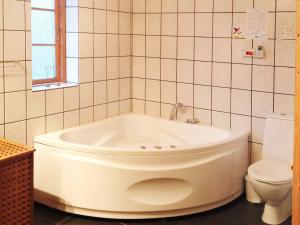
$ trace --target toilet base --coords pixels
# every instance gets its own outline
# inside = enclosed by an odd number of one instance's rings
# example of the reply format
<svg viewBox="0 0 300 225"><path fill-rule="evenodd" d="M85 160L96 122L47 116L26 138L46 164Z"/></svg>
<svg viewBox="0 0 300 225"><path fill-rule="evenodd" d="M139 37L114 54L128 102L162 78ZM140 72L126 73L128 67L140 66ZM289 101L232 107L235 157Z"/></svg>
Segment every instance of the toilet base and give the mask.
<svg viewBox="0 0 300 225"><path fill-rule="evenodd" d="M291 192L289 192L288 196L282 201L280 203L276 202L274 205L274 202L267 201L265 204L265 206L263 214L262 219L265 223L275 225L280 224L290 217L291 215Z"/></svg>

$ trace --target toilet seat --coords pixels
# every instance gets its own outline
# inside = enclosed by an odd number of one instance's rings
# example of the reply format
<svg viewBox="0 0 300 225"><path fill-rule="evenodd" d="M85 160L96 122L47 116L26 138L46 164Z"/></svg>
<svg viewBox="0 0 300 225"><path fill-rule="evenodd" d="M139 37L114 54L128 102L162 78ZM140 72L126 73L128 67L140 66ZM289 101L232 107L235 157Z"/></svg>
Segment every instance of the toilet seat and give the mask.
<svg viewBox="0 0 300 225"><path fill-rule="evenodd" d="M275 160L267 159L263 159L251 165L248 169L248 173L251 178L257 181L258 181L271 184L280 184L287 183L292 181L293 174L292 173L291 167L286 163Z"/></svg>

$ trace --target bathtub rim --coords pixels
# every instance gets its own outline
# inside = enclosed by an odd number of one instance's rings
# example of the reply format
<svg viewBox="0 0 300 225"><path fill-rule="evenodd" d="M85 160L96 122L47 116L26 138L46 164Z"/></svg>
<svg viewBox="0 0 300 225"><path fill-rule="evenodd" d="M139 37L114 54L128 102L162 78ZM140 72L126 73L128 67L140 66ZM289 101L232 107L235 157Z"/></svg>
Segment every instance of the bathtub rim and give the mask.
<svg viewBox="0 0 300 225"><path fill-rule="evenodd" d="M200 144L182 146L175 149L171 148L166 148L154 150L146 149L120 149L120 148L104 146L98 147L90 145L81 144L65 141L61 139L61 135L69 131L79 130L84 128L88 128L104 121L102 120L94 122L90 123L45 134L36 136L34 138L34 143L48 146L71 151L76 152L91 154L134 156L161 156L191 154L199 153L199 148L203 153L205 152L215 150L215 151L224 149L224 145L237 145L242 142L249 138L249 132L241 130L220 128L216 127L212 127L207 125L199 125L210 129L218 129L229 133L229 137L225 139L218 141ZM140 114L129 113L122 115L113 117L105 119L104 120L108 122L120 118L133 115L134 116L141 116L159 120L177 123L183 123L179 121L171 121L166 119ZM192 126L199 126L197 125L186 124Z"/></svg>

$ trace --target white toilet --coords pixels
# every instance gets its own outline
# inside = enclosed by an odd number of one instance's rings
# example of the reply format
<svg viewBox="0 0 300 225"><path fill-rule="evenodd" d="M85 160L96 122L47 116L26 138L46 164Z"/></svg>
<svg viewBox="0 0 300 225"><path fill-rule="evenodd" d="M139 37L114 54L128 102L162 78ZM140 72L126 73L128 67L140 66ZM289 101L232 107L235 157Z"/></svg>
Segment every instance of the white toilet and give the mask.
<svg viewBox="0 0 300 225"><path fill-rule="evenodd" d="M262 153L262 159L248 167L248 175L247 179L254 192L254 196L258 198L253 202L265 202L265 206L262 219L265 223L272 224L280 224L291 216L291 203L292 181L292 177L293 175L291 165L292 167L293 153L293 134L294 128L293 118L285 115L276 115L272 114L267 118L265 128Z"/></svg>

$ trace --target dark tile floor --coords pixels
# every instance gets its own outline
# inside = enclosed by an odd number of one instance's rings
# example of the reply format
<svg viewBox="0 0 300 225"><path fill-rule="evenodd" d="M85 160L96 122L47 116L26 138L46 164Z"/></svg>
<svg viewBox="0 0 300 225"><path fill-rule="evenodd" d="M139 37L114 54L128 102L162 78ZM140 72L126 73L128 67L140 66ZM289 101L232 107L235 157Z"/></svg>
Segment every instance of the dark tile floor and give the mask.
<svg viewBox="0 0 300 225"><path fill-rule="evenodd" d="M233 202L220 208L206 212L193 215L168 219L148 220L117 220L99 219L74 215L62 212L37 204L35 206L34 221L34 225L265 225L261 220L261 216L264 206L247 203L244 196L242 196ZM291 219L281 225L291 225Z"/></svg>

